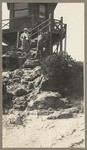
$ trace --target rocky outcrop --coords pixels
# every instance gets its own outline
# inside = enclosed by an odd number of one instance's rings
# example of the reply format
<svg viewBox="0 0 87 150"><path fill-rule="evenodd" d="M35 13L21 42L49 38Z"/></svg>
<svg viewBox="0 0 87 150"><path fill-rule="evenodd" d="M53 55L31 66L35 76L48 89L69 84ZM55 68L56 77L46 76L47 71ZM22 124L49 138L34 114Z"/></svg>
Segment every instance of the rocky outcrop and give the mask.
<svg viewBox="0 0 87 150"><path fill-rule="evenodd" d="M13 107L18 110L25 110L28 105L28 107L29 110L34 109L46 109L50 108L54 109L63 108L69 107L69 101L67 99L63 99L60 94L61 93L56 92L52 92L52 88L55 88L49 79L49 78L44 77L42 73L41 72L41 67L39 66L34 67L36 68L30 69L32 68L27 68L17 69L9 73L3 73L3 76L6 76L10 82L7 86L8 91L12 92L14 94ZM49 90L46 89L48 88Z"/></svg>
<svg viewBox="0 0 87 150"><path fill-rule="evenodd" d="M42 70L40 64L41 63L40 60L33 60L28 58L20 69L17 69L13 71L4 72L2 73L3 79L6 85L7 91L9 93L10 93L14 94L13 105L14 108L20 110L24 110L28 107L29 111L30 110L38 109L39 110L52 108L53 109L67 108L72 107L72 106L67 98L63 98L62 94L60 95L61 92L59 91L60 85L56 84L56 80L53 80L51 76L49 79L49 77L43 74L42 75ZM5 100L3 101L6 101L6 99L13 99L8 97L12 96L10 95L4 94L5 96ZM62 86L61 89L62 91ZM46 67L45 69L47 69ZM61 117L63 117L62 115Z"/></svg>

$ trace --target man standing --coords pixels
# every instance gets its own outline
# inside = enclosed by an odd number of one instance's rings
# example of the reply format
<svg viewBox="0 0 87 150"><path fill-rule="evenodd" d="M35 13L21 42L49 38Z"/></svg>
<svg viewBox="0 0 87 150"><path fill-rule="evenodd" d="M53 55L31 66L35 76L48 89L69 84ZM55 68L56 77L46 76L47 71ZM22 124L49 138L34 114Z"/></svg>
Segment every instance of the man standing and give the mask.
<svg viewBox="0 0 87 150"><path fill-rule="evenodd" d="M37 40L37 53L35 57L36 58L40 58L40 54L42 58L43 52L43 33L40 29L39 34Z"/></svg>
<svg viewBox="0 0 87 150"><path fill-rule="evenodd" d="M24 31L21 35L20 38L22 46L22 50L26 52L29 52L30 48L30 36L28 32L28 29L27 28L24 28L23 32Z"/></svg>

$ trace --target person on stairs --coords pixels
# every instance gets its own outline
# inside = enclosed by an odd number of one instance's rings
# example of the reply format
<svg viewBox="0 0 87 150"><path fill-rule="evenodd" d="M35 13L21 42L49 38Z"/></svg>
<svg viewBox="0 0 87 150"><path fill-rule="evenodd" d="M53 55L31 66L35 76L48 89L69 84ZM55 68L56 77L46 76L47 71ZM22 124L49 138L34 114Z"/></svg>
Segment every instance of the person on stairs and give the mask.
<svg viewBox="0 0 87 150"><path fill-rule="evenodd" d="M29 53L30 47L30 36L28 32L28 29L26 28L25 27L23 31L25 31L21 34L20 39L22 47L22 50L27 53L28 51Z"/></svg>
<svg viewBox="0 0 87 150"><path fill-rule="evenodd" d="M41 58L43 54L43 33L40 29L39 32L39 34L37 40L37 52L35 58Z"/></svg>

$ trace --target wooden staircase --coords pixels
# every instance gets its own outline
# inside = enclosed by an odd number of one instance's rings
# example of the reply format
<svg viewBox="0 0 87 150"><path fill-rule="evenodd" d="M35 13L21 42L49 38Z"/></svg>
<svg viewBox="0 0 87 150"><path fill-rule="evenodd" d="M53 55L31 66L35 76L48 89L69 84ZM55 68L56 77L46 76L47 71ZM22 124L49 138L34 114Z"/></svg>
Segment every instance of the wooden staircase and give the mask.
<svg viewBox="0 0 87 150"><path fill-rule="evenodd" d="M63 23L63 19L61 16L61 20L52 19L51 21L51 17L47 20L46 20L37 26L33 28L30 30L29 29L30 36L31 34L31 39L33 39L36 34L36 38L39 33L39 30L42 30L43 32L47 32L49 37L49 41L48 46L49 44L50 54L51 54L53 50L52 47L53 49L53 45L57 45L57 48L60 44L60 51L63 51L62 44L63 39L65 39L65 46L64 50L66 51L66 35L67 25Z"/></svg>
<svg viewBox="0 0 87 150"><path fill-rule="evenodd" d="M66 51L66 33L67 25L63 23L63 19L62 16L60 20L54 19L53 20L50 13L49 17L50 18L46 20L40 24L35 26L36 27L32 27L32 29L29 29L29 33L31 37L31 40L34 41L36 40L37 42L37 38L39 34L39 30L43 30L41 31L49 33L48 34L49 40L48 44L49 48L49 53L50 55L53 51L53 45L57 45L58 48L60 45L60 51L63 51L62 44L63 39L65 39L65 46L64 50ZM19 48L19 38L22 31L10 31L9 28L8 31L5 31L5 34L3 29L3 38L4 36L8 39L6 40L10 40L8 41L9 43L11 39L11 44L13 40L13 43L15 43L17 48ZM5 24L2 27L2 28L9 24L9 22Z"/></svg>

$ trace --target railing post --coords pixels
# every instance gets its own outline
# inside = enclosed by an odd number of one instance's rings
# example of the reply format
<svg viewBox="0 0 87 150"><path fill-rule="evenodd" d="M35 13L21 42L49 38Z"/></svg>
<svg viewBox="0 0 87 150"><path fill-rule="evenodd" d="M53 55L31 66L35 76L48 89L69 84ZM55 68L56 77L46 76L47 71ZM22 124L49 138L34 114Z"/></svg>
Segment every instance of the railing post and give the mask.
<svg viewBox="0 0 87 150"><path fill-rule="evenodd" d="M62 44L63 32L63 17L61 17L61 33L60 46L60 52L62 52Z"/></svg>
<svg viewBox="0 0 87 150"><path fill-rule="evenodd" d="M50 12L49 17L49 30L50 36L50 40L49 44L50 54L52 54L52 14Z"/></svg>
<svg viewBox="0 0 87 150"><path fill-rule="evenodd" d="M67 29L67 25L65 23L65 41L64 50L66 53L66 35Z"/></svg>

